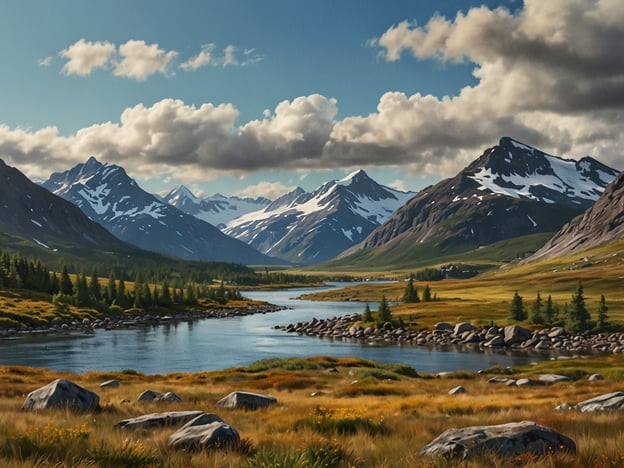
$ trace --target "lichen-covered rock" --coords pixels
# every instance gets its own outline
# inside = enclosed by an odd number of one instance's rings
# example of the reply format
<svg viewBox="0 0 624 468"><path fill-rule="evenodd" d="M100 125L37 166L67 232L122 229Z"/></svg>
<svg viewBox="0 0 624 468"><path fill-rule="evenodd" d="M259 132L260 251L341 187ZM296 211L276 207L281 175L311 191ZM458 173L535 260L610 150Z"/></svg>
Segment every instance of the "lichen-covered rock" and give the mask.
<svg viewBox="0 0 624 468"><path fill-rule="evenodd" d="M420 453L424 455L466 459L486 453L491 453L501 456L513 456L525 453L536 455L544 455L561 451L576 452L576 443L571 439L554 430L530 421L517 422L490 426L476 426L457 429L449 429L421 449Z"/></svg>
<svg viewBox="0 0 624 468"><path fill-rule="evenodd" d="M255 393L236 391L238 392L233 392L217 402L217 406L230 409L256 409L266 407L277 403L277 400L273 397Z"/></svg>
<svg viewBox="0 0 624 468"><path fill-rule="evenodd" d="M75 383L65 379L58 379L28 394L22 406L22 410L39 410L53 408L67 408L73 411L82 412L94 411L99 409L99 396L93 392Z"/></svg>
<svg viewBox="0 0 624 468"><path fill-rule="evenodd" d="M190 421L171 435L168 440L168 445L175 449L195 450L204 449L211 449L230 448L237 445L240 441L240 436L235 428L221 421L216 421L206 424L194 424L194 421Z"/></svg>
<svg viewBox="0 0 624 468"><path fill-rule="evenodd" d="M181 425L205 414L203 411L175 411L173 412L152 413L121 421L113 426L117 428L128 429L148 429Z"/></svg>

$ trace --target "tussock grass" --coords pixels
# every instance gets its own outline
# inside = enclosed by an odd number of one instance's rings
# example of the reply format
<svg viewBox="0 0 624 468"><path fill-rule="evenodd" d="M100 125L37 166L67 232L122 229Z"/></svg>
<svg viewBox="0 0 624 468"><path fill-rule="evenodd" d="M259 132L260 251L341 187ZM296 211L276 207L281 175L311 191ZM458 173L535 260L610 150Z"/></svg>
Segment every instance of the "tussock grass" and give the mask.
<svg viewBox="0 0 624 468"><path fill-rule="evenodd" d="M583 467L622 466L624 462L624 412L592 414L553 410L564 401L573 404L600 394L624 389L624 379L619 371L624 365L623 356L545 362L506 370L514 378L579 369L578 379L549 386L511 387L486 383L491 374L458 372L439 377L428 375L413 377L397 374L392 380L369 374L390 372L388 366L353 358L342 359L321 357L312 359L274 360L271 367L267 360L248 367L192 374L143 375L139 373L93 372L77 375L14 366L0 367L0 466L14 467L49 466L182 466L238 467L253 466L328 466L343 467L550 466ZM445 430L455 427L523 421L532 420L561 432L577 442L577 455L558 454L545 457L523 455L511 460L489 455L467 462L447 461L421 457L417 451ZM168 448L167 439L173 428L127 432L112 428L120 420L152 412L197 409L217 414L239 431L243 441L237 449L221 452L177 452ZM59 377L65 377L100 394L102 411L92 414L76 414L61 410L22 412L20 408L27 393ZM218 400L232 391L262 391L276 397L279 404L258 411L224 410L215 406ZM160 404L136 401L138 396L146 388L175 392L184 399L180 404ZM598 371L606 375L609 368L614 371L607 380L589 382L585 376ZM113 377L121 381L120 387L100 389L98 384ZM467 393L451 396L446 392L457 385L464 385ZM329 364L338 372L326 372ZM286 367L299 369L285 372Z"/></svg>

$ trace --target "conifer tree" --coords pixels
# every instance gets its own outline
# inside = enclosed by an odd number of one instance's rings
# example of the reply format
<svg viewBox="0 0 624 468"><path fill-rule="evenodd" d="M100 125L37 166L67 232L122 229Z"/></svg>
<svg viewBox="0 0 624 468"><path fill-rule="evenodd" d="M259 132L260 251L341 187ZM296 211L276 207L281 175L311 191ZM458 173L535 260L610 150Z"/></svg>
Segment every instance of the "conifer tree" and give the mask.
<svg viewBox="0 0 624 468"><path fill-rule="evenodd" d="M381 299L378 310L378 318L382 323L389 322L392 318L391 310L390 309L388 305L386 297L385 298L385 294Z"/></svg>
<svg viewBox="0 0 624 468"><path fill-rule="evenodd" d="M125 285L123 278L119 280L116 290L116 297L115 301L117 305L123 308L125 308L128 306L128 302L126 294Z"/></svg>
<svg viewBox="0 0 624 468"><path fill-rule="evenodd" d="M509 319L514 322L520 322L525 321L527 317L522 298L518 293L516 289L511 304L509 308Z"/></svg>
<svg viewBox="0 0 624 468"><path fill-rule="evenodd" d="M364 322L372 322L373 320L373 318L369 304L367 303L366 305L363 313L361 319Z"/></svg>
<svg viewBox="0 0 624 468"><path fill-rule="evenodd" d="M89 288L89 293L92 298L97 302L101 300L102 296L101 291L97 270L94 268L91 276L88 288Z"/></svg>
<svg viewBox="0 0 624 468"><path fill-rule="evenodd" d="M608 317L607 313L609 309L606 303L605 295L601 295L601 297L598 308L597 321L597 328L600 330L604 329L607 324Z"/></svg>
<svg viewBox="0 0 624 468"><path fill-rule="evenodd" d="M583 288L581 282L579 282L575 293L572 297L570 306L567 311L566 318L566 326L572 331L576 332L588 330L590 324L591 316L586 307Z"/></svg>
<svg viewBox="0 0 624 468"><path fill-rule="evenodd" d="M426 286L423 291L422 300L424 302L428 302L432 301L431 289L429 285L426 285Z"/></svg>
<svg viewBox="0 0 624 468"><path fill-rule="evenodd" d="M420 300L418 296L417 290L414 286L413 276L411 274L406 286L405 291L403 297L403 301L407 303L416 303Z"/></svg>
<svg viewBox="0 0 624 468"><path fill-rule="evenodd" d="M61 273L60 284L60 292L65 295L72 295L74 292L74 287L72 282L69 276L68 271L66 265L63 265Z"/></svg>
<svg viewBox="0 0 624 468"><path fill-rule="evenodd" d="M86 278L85 274L79 274L76 279L76 285L75 300L77 306L86 306L90 305L90 300L88 284Z"/></svg>
<svg viewBox="0 0 624 468"><path fill-rule="evenodd" d="M545 322L550 325L556 321L558 317L558 307L553 303L551 294L549 295L546 302L544 314L545 316Z"/></svg>
<svg viewBox="0 0 624 468"><path fill-rule="evenodd" d="M542 314L543 303L539 290L535 300L532 304L530 317L529 318L531 323L536 324L544 324L544 318Z"/></svg>
<svg viewBox="0 0 624 468"><path fill-rule="evenodd" d="M160 296L160 305L164 306L166 307L171 305L172 304L172 300L171 295L167 281L164 281L162 286L162 290Z"/></svg>

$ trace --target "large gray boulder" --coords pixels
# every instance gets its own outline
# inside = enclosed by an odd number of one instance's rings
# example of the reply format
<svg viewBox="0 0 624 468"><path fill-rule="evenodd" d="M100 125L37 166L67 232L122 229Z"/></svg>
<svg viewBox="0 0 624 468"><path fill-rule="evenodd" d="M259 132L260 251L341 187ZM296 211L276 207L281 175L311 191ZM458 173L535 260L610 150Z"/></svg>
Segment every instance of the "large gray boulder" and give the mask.
<svg viewBox="0 0 624 468"><path fill-rule="evenodd" d="M469 323L467 322L459 322L461 323L457 323L454 327L454 332L453 330L454 335L458 336L468 331L474 331L477 329Z"/></svg>
<svg viewBox="0 0 624 468"><path fill-rule="evenodd" d="M146 390L141 393L137 399L137 401L146 401L165 402L170 403L177 402L181 402L182 400L178 395L172 392L161 393L150 390Z"/></svg>
<svg viewBox="0 0 624 468"><path fill-rule="evenodd" d="M602 411L619 410L624 409L624 392L620 391L601 395L581 402L576 405L576 409L582 412L593 412Z"/></svg>
<svg viewBox="0 0 624 468"><path fill-rule="evenodd" d="M465 459L489 453L504 457L528 453L535 455L544 455L561 451L576 452L576 446L574 441L554 430L530 421L524 421L490 426L476 426L457 429L449 429L421 449L420 454L430 456L440 456Z"/></svg>
<svg viewBox="0 0 624 468"><path fill-rule="evenodd" d="M134 430L135 429L150 429L171 426L178 426L205 414L203 411L176 411L172 412L153 413L123 420L114 425L114 427L118 428Z"/></svg>
<svg viewBox="0 0 624 468"><path fill-rule="evenodd" d="M532 335L530 330L516 325L512 325L504 327L504 340L506 345L509 346L521 343L531 338Z"/></svg>
<svg viewBox="0 0 624 468"><path fill-rule="evenodd" d="M240 436L235 428L221 421L215 421L205 424L200 424L201 421L192 420L190 421L171 435L168 440L168 445L175 449L195 450L204 449L217 449L230 448L237 445L240 441ZM198 419L203 417L199 415Z"/></svg>
<svg viewBox="0 0 624 468"><path fill-rule="evenodd" d="M237 391L231 393L217 402L217 406L230 409L244 409L251 410L266 407L277 403L277 400L273 397L255 393Z"/></svg>
<svg viewBox="0 0 624 468"><path fill-rule="evenodd" d="M22 406L22 410L31 410L33 411L52 408L67 408L73 411L82 412L94 411L99 409L99 396L95 393L75 383L65 379L58 379L28 394Z"/></svg>

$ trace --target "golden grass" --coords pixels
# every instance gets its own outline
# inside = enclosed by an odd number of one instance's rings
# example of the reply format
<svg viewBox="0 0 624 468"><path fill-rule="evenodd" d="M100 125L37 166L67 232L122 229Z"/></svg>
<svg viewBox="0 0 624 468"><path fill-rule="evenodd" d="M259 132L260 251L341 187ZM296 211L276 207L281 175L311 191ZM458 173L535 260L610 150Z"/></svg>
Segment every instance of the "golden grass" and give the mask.
<svg viewBox="0 0 624 468"><path fill-rule="evenodd" d="M621 466L624 459L624 412L593 414L554 411L554 407L565 401L573 404L600 394L622 390L624 377L620 371L604 381L589 382L586 377L546 387L510 387L485 383L492 375L460 372L438 378L428 375L389 381L371 378L357 380L354 373L370 370L371 362L352 359L333 359L337 372L330 373L320 368L289 371L268 369L256 372L243 368L192 374L149 375L108 372L93 372L77 375L13 366L0 368L0 465L9 467L42 466L118 466L119 461L137 466L207 466L232 467L247 466L256 454L298 454L306 451L340 449L342 463L332 466L374 467L469 466L536 466ZM553 455L547 459L528 456L518 460L504 460L491 456L458 465L421 457L417 451L446 429L475 425L496 424L523 420L532 420L561 432L577 442L578 455ZM197 409L218 414L237 429L244 441L244 450L225 452L176 453L167 447L167 439L173 429L128 432L112 428L117 421L151 412ZM102 411L94 414L75 414L65 411L22 412L20 408L26 394L58 377L66 377L100 394ZM623 367L624 357L610 357L547 362L511 370L513 377L531 376L538 372L556 372L577 367L580 375ZM220 398L235 390L258 391L277 397L278 405L258 411L222 410L215 406ZM182 397L183 403L166 405L136 401L138 395L147 388L162 391L173 391ZM121 387L100 389L97 384L111 378L120 379ZM464 385L467 393L451 396L446 392L457 385Z"/></svg>

